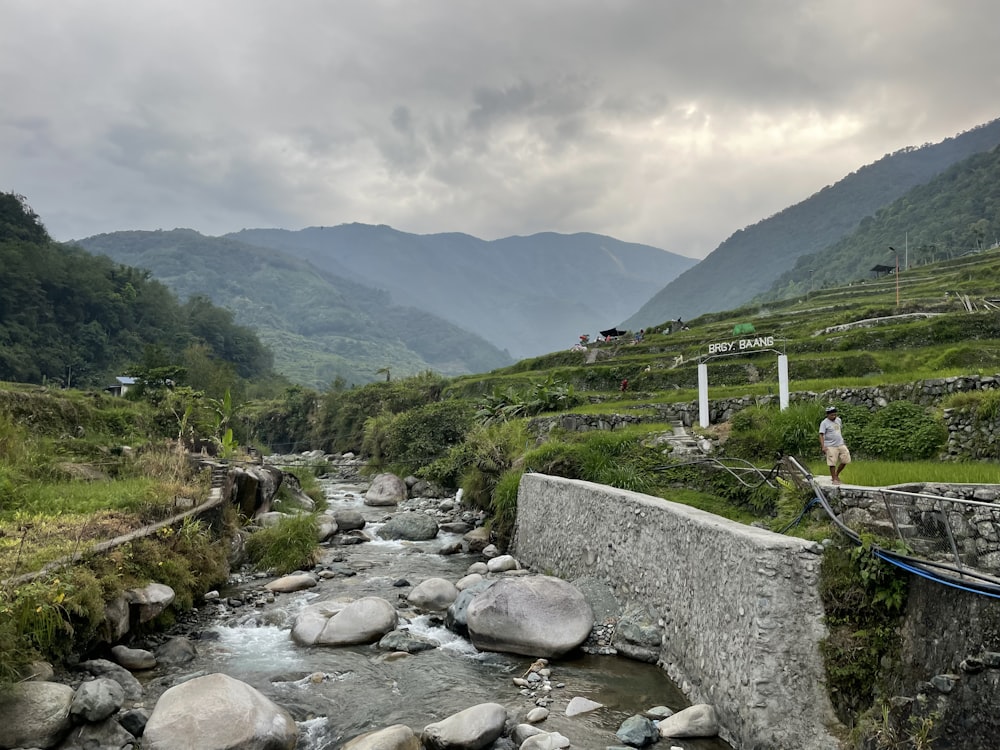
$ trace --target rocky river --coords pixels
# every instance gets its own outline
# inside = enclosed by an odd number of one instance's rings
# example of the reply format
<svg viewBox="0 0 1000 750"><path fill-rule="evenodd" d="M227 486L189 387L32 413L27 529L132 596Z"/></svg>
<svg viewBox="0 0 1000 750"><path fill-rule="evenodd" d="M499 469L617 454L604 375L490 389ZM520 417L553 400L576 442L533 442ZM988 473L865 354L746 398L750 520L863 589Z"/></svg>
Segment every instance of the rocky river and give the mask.
<svg viewBox="0 0 1000 750"><path fill-rule="evenodd" d="M409 499L388 508L364 504L365 483L323 479L330 512L347 511L364 519L364 529L336 534L323 544L322 558L306 578L316 583L280 594L273 591L274 578L245 570L233 576L228 587L213 594L204 605L184 617L171 631L129 645L161 656L182 643L181 658L158 658L153 668L133 670L142 694L119 710L134 717L148 717L167 689L206 675L226 675L254 688L292 717L298 750L332 750L360 734L404 724L419 738L428 726L475 706L498 703L505 710L507 730L492 746L513 749L524 738L510 728L530 725L560 740L549 744L592 750L637 743L622 739L619 729L631 716L646 715L654 727L662 719L689 706L683 695L658 666L614 655L609 636L615 624L608 602L593 602L595 627L582 647L542 663L528 657L477 649L468 638L446 627L444 612L428 612L410 602L415 586L434 578L459 583L472 569L481 571L488 555L469 551L456 524L481 521L450 498ZM432 647L404 650L387 642L339 646L305 645L291 633L308 610L321 602L352 601L375 596L392 604L400 621L396 628ZM382 525L407 511L436 516L445 530L424 541L388 540L378 534ZM661 749L720 750L731 747L717 738L652 738ZM126 746L66 739L60 748ZM484 578L524 575L535 571L488 572ZM92 667L89 674L79 673L77 687L96 673Z"/></svg>

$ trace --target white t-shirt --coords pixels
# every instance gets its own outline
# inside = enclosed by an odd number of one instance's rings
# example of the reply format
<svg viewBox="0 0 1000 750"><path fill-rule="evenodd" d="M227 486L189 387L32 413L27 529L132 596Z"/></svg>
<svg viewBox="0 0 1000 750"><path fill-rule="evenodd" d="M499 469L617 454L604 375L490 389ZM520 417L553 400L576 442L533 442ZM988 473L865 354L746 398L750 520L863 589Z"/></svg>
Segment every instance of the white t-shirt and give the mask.
<svg viewBox="0 0 1000 750"><path fill-rule="evenodd" d="M838 415L833 421L828 418L823 419L819 427L819 434L823 436L824 443L824 447L837 447L846 444L841 434L842 424L841 420Z"/></svg>

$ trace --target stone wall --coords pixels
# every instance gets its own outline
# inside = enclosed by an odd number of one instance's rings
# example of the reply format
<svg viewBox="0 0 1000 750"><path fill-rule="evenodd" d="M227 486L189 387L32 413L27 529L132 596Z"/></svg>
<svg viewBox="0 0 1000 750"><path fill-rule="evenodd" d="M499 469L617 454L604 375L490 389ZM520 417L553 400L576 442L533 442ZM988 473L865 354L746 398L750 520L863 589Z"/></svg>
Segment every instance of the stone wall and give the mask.
<svg viewBox="0 0 1000 750"><path fill-rule="evenodd" d="M898 705L909 703L914 714L935 716L934 722L939 738L934 747L968 750L992 750L997 747L1000 734L1000 640L1000 600L970 593L911 576L906 617L902 626L903 645L901 657L903 672L900 690L902 698L893 702Z"/></svg>
<svg viewBox="0 0 1000 750"><path fill-rule="evenodd" d="M537 474L525 474L520 485L514 547L519 558L536 569L567 579L594 577L610 586L624 605L645 605L657 613L665 628L658 662L693 702L711 703L717 708L727 741L743 750L829 750L838 746L828 729L836 723L826 691L824 670L817 644L826 634L817 586L822 548L813 543L746 526L687 506L601 485Z"/></svg>

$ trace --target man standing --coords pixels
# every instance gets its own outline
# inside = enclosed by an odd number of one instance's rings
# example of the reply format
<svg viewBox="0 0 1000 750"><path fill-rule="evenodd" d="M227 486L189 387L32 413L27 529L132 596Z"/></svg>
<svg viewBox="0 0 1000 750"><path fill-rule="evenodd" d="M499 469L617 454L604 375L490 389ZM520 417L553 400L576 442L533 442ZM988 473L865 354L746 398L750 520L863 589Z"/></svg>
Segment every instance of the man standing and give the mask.
<svg viewBox="0 0 1000 750"><path fill-rule="evenodd" d="M819 428L819 438L821 450L825 455L827 464L830 470L833 485L841 485L840 474L844 467L851 462L850 452L842 436L842 423L837 413L836 407L831 405L826 408L826 418L821 421Z"/></svg>

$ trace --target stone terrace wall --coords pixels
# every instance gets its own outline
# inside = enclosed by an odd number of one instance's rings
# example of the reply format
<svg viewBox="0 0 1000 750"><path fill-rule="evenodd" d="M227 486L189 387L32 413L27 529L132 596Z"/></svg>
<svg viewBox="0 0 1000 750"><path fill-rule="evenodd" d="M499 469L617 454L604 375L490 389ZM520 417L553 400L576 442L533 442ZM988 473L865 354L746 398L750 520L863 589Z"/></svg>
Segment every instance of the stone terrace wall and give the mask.
<svg viewBox="0 0 1000 750"><path fill-rule="evenodd" d="M825 689L825 675L817 643L827 634L817 587L821 548L816 544L739 524L687 506L597 484L527 473L520 483L514 547L519 558L532 567L568 579L590 576L608 583L622 603L652 606L666 626L658 662L693 702L712 703L718 710L727 741L743 750L832 750L838 744L826 728L836 723Z"/></svg>

